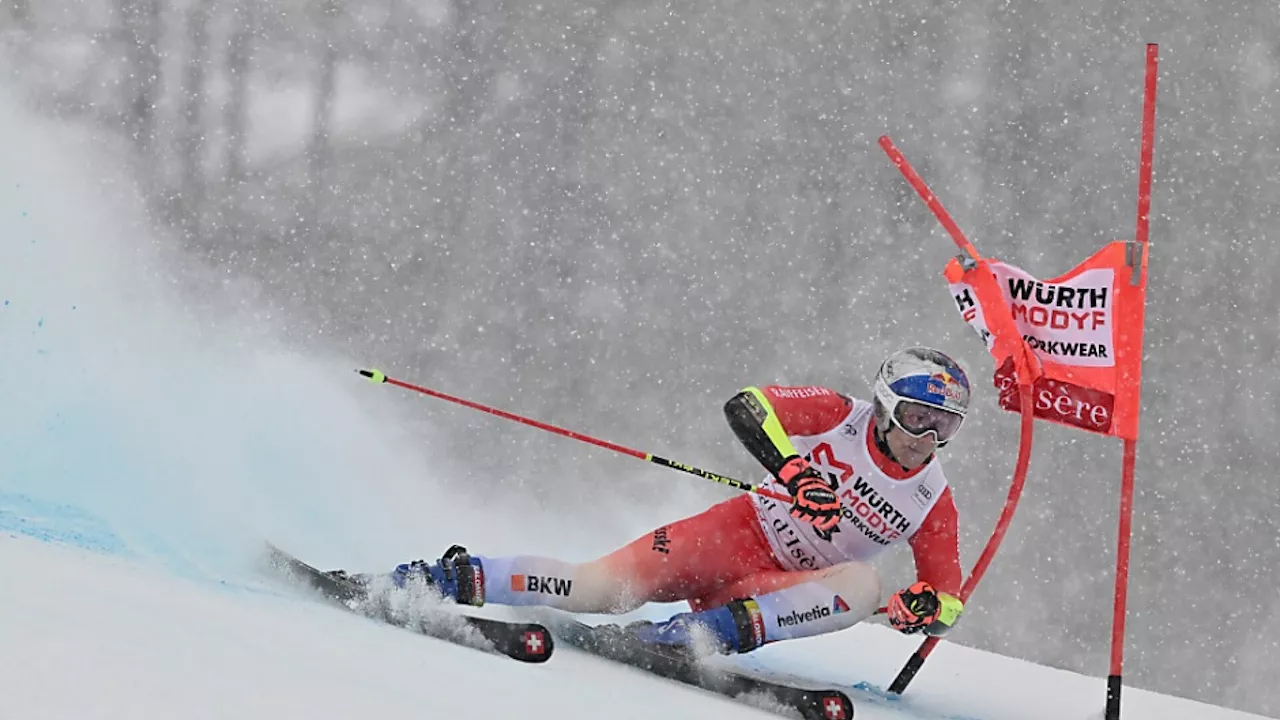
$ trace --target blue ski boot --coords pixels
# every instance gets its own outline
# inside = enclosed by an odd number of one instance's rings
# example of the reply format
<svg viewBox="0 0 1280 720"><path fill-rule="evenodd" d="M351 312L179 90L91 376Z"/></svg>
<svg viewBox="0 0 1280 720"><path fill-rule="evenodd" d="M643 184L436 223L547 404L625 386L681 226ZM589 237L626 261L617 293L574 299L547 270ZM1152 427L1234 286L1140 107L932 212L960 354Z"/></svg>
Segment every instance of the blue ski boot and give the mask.
<svg viewBox="0 0 1280 720"><path fill-rule="evenodd" d="M634 641L667 654L689 659L693 659L714 653L728 654L749 652L765 644L763 619L755 600L739 599L718 607L701 611L681 613L661 622L640 621L631 623L622 628L615 626L600 626L599 639L605 642Z"/></svg>
<svg viewBox="0 0 1280 720"><path fill-rule="evenodd" d="M424 583L432 587L445 598L464 605L482 606L485 601L485 587L483 567L479 559L471 558L464 547L455 544L449 548L438 562L432 564L419 560L398 565L390 576L396 586L402 588L411 583Z"/></svg>

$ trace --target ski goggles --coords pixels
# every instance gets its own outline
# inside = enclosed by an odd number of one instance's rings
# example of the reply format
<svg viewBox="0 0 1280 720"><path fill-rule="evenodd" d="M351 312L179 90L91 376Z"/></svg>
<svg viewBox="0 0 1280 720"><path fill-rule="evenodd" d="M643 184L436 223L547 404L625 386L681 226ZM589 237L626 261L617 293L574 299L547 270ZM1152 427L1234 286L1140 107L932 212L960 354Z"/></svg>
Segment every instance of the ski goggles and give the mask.
<svg viewBox="0 0 1280 720"><path fill-rule="evenodd" d="M909 400L899 400L891 414L892 422L910 437L919 438L931 432L940 447L955 436L965 418L960 414L937 407Z"/></svg>

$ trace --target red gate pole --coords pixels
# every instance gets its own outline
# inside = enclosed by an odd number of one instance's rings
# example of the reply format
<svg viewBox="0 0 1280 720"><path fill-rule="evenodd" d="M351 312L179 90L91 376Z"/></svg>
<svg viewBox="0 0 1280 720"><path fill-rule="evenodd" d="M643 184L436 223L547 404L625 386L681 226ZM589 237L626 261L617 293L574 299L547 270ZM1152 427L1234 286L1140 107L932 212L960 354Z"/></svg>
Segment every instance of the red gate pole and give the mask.
<svg viewBox="0 0 1280 720"><path fill-rule="evenodd" d="M1110 670L1108 677L1105 720L1119 720L1125 634L1125 628L1136 456L1136 439L1125 439L1123 445L1122 476L1116 570ZM1129 281L1135 286L1145 282L1145 267L1149 235L1149 220L1153 157L1156 90L1158 71L1158 44L1147 44L1139 175L1138 207L1135 234L1136 252L1129 255L1134 268ZM1139 378L1121 378L1122 382L1140 382Z"/></svg>
<svg viewBox="0 0 1280 720"><path fill-rule="evenodd" d="M999 548L1018 505L1028 471L1034 431L1033 378L1019 376L1020 408L1022 417L1019 450L1007 500L996 525L976 564L961 588L959 599L966 603L981 580ZM888 136L883 134L879 139L880 146L950 235L956 245L973 262L981 261L980 255L936 196ZM889 687L889 693L902 694L941 639L931 636L925 640L904 666Z"/></svg>
<svg viewBox="0 0 1280 720"><path fill-rule="evenodd" d="M1021 422L1019 451L1008 496L994 530L960 592L960 600L966 603L987 570L1005 535L1018 505L1029 467L1034 430L1033 386L1018 377L1019 383ZM942 638L929 636L921 645L904 666L889 687L888 692L895 694L902 694Z"/></svg>

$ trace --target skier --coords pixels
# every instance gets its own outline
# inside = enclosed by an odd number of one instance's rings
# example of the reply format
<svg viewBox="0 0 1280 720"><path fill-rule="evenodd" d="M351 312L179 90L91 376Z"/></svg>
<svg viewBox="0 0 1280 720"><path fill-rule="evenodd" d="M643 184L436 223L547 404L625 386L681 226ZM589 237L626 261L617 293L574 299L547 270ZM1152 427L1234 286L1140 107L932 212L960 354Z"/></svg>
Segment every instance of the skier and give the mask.
<svg viewBox="0 0 1280 720"><path fill-rule="evenodd" d="M968 379L956 362L940 351L918 347L899 351L885 360L875 377L873 403L855 400L824 387L749 386L724 405L728 422L742 444L771 473L764 485L794 497L791 505L764 496L743 494L698 514L658 528L600 559L579 564L536 556L480 557L453 545L438 562L415 561L398 566L391 575L397 586L424 581L447 598L464 605L541 605L578 613L623 613L649 602L688 601L691 609L660 623L643 621L612 629L629 639L692 655L747 652L771 642L838 631L873 615L882 599L879 575L866 561L893 544L911 543L919 581L891 595L886 606L890 625L905 633L945 634L964 610L958 597L961 581L955 504L935 451L953 439L967 412L970 395Z"/></svg>

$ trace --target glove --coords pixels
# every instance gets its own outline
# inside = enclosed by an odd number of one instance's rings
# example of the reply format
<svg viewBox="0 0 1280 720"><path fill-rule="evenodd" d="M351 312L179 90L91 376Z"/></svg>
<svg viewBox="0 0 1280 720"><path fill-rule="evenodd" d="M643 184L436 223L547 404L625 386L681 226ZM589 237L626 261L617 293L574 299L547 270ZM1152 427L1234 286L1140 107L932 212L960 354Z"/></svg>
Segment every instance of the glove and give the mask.
<svg viewBox="0 0 1280 720"><path fill-rule="evenodd" d="M922 630L930 636L940 637L950 631L963 611L963 603L957 598L947 593L937 593L929 583L920 581L892 595L886 607L891 626L905 634L912 634Z"/></svg>
<svg viewBox="0 0 1280 720"><path fill-rule="evenodd" d="M842 505L839 499L823 478L801 456L790 457L776 475L794 499L790 513L793 517L809 522L819 531L829 530L839 522Z"/></svg>

